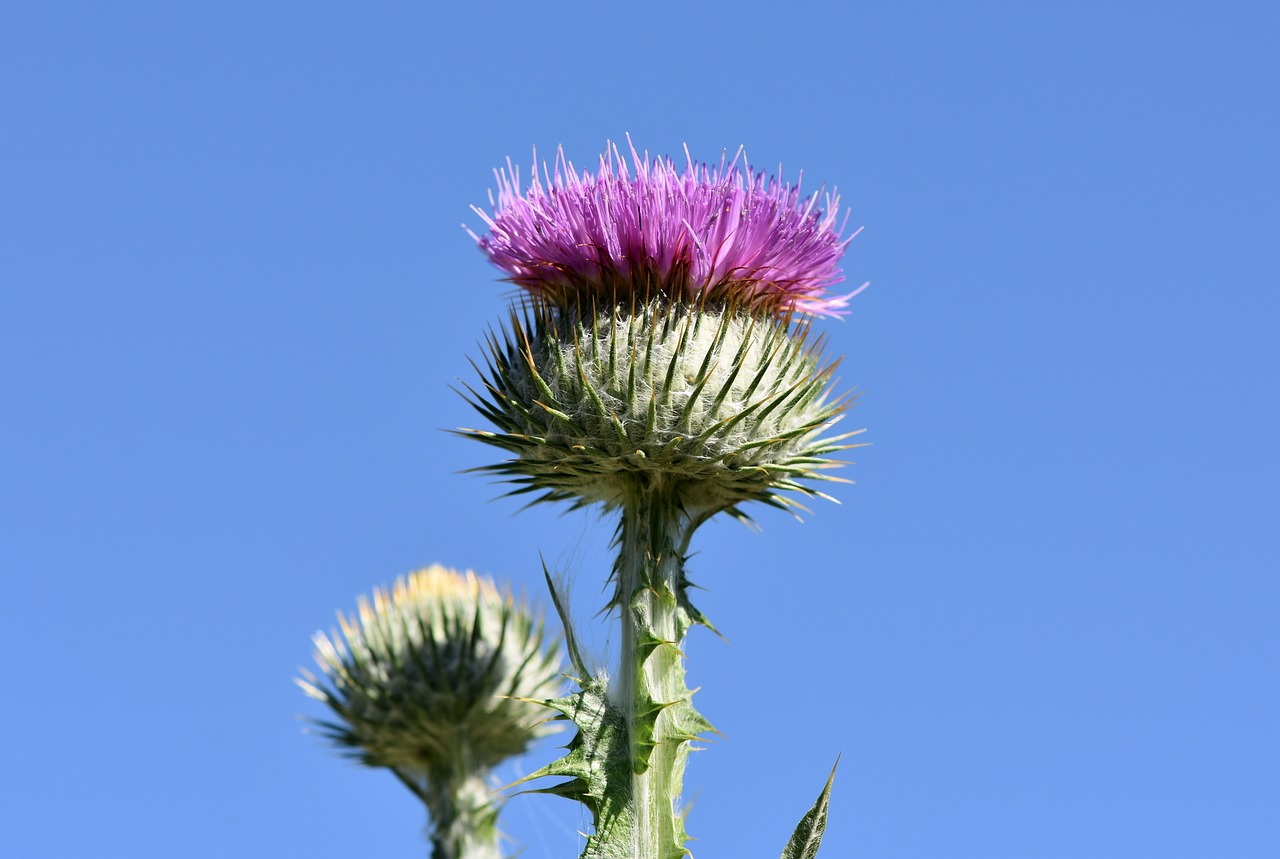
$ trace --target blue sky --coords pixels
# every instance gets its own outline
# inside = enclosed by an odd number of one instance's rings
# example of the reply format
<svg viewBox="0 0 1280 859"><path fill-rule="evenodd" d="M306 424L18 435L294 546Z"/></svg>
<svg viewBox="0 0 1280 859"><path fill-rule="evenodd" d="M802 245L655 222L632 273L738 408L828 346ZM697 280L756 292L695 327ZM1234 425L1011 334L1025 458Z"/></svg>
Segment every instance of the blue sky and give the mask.
<svg viewBox="0 0 1280 859"><path fill-rule="evenodd" d="M844 262L851 283L871 282L845 321L819 323L861 399L848 420L868 431L839 499L798 522L765 510L758 535L732 522L710 524L695 542L700 605L729 641L695 630L687 654L700 708L722 733L686 774L696 857L775 855L841 754L824 857L1269 857L1280 855L1280 593L1276 320L1280 314L1280 143L1275 112L1280 16L1269 3L955 3L516 4L90 3L8 4L0 14L0 556L6 616L0 837L12 857L423 856L421 808L392 777L347 763L303 731L300 717L322 715L290 681L310 660L309 636L371 588L433 561L489 572L540 598L540 555L572 582L575 609L602 659L611 642L600 608L612 524L591 514L526 511L465 469L491 461L493 452L442 431L478 423L455 389L511 296L465 233L507 155L524 164L560 145L582 166L628 131L641 149L711 160L744 144L753 163L838 190L860 233ZM515 797L503 820L529 859L578 855L585 820L564 799ZM530 771L554 752L542 748L509 774Z"/></svg>

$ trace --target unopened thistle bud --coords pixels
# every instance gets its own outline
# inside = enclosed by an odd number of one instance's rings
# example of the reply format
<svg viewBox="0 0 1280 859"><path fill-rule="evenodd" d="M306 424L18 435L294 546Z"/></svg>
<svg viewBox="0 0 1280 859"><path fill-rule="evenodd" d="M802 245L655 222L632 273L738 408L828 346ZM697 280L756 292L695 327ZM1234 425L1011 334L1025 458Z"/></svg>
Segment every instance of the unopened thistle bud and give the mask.
<svg viewBox="0 0 1280 859"><path fill-rule="evenodd" d="M338 720L317 722L324 735L366 765L389 768L425 801L435 829L436 856L445 859L496 856L496 814L484 781L492 767L521 752L546 729L547 710L533 701L553 697L561 683L558 646L546 638L543 622L487 578L434 565L398 579L390 590L375 589L371 599L360 598L354 618L338 614L340 630L313 637L321 679L306 671L298 683L308 695L326 703Z"/></svg>

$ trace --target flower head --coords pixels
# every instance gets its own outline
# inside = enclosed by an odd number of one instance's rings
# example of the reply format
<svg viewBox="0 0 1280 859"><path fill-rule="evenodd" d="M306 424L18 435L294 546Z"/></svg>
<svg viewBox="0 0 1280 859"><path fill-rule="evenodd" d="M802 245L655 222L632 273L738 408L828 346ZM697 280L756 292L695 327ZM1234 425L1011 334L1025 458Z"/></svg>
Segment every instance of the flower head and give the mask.
<svg viewBox="0 0 1280 859"><path fill-rule="evenodd" d="M490 229L477 241L490 260L530 293L559 305L593 302L611 304L627 297L681 299L730 299L784 313L795 312L817 315L840 315L852 295L831 295L827 290L844 279L837 263L852 237L842 238L837 224L838 196L827 194L825 210L818 208L819 194L802 198L801 189L742 165L742 150L731 161L709 166L688 160L683 170L667 158L652 159L630 147L631 162L612 144L600 159L597 173L578 173L560 150L553 171L539 178L536 166L528 189L522 192L518 169L511 164L496 173L498 193L491 215L475 207Z"/></svg>
<svg viewBox="0 0 1280 859"><path fill-rule="evenodd" d="M405 778L451 781L483 773L506 758L521 753L542 728L547 711L525 699L549 698L558 690L560 661L556 648L544 640L543 622L484 577L435 566L401 577L390 591L375 588L372 600L360 598L356 617L338 616L341 632L315 634L316 660L328 684L306 673L299 683L307 694L326 703L341 720L337 723L320 723L329 737L368 765L392 767Z"/></svg>

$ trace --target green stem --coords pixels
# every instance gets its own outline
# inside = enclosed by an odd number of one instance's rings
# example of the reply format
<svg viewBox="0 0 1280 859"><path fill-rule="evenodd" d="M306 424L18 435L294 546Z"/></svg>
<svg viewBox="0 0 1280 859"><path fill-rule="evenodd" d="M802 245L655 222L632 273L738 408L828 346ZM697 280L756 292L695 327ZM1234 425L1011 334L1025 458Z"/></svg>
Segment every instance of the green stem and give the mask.
<svg viewBox="0 0 1280 859"><path fill-rule="evenodd" d="M428 833L432 847L431 859L501 859L498 843L497 810L483 776L473 774L462 778L438 777L428 778L421 794L426 804L430 820Z"/></svg>
<svg viewBox="0 0 1280 859"><path fill-rule="evenodd" d="M690 526L674 496L652 491L635 494L624 507L620 532L620 554L616 570L616 602L620 609L622 632L620 661L613 696L625 719L632 771L629 802L634 817L632 855L637 859L679 859L686 854L684 823L679 803L690 740L710 727L693 708L685 678L682 644L686 633L697 617L687 600L683 552Z"/></svg>

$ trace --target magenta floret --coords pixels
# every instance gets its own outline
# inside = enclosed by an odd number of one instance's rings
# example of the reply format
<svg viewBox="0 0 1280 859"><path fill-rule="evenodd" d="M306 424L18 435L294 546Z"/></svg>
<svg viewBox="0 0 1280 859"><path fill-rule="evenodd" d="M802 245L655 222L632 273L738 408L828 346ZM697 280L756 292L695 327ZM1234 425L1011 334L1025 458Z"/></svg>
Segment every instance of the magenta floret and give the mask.
<svg viewBox="0 0 1280 859"><path fill-rule="evenodd" d="M505 170L495 171L499 190L492 215L473 207L490 229L476 241L492 262L508 274L510 280L533 294L561 304L597 299L616 300L629 294L661 292L695 299L707 295L754 301L782 312L840 315L853 294L831 295L828 288L844 280L838 261L853 236L842 238L836 223L838 196L826 195L824 209L818 209L818 193L802 199L800 188L740 165L742 152L716 166L689 161L682 171L668 158L651 159L631 148L631 168L616 146L609 145L595 176L586 170L579 175L560 149L552 174L544 164L541 182L536 167L528 191L520 192L519 171L509 161Z"/></svg>

